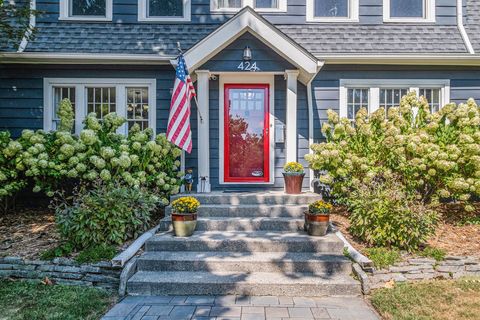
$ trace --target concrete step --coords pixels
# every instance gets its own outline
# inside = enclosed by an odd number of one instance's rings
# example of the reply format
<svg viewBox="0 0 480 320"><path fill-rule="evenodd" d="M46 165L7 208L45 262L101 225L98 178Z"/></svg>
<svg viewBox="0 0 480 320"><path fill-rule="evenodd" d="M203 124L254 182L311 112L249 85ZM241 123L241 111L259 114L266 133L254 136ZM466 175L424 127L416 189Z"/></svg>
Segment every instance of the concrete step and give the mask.
<svg viewBox="0 0 480 320"><path fill-rule="evenodd" d="M276 231L288 231L293 232L303 230L304 226L304 219L282 218L271 218L263 217L257 218L219 217L211 218L198 218L196 231ZM167 217L161 221L159 230L164 231L170 230L171 226L171 217Z"/></svg>
<svg viewBox="0 0 480 320"><path fill-rule="evenodd" d="M329 233L323 237L311 237L302 231L290 233L285 232L265 231L259 231L247 232L239 231L235 232L231 231L196 231L191 237L185 238L176 237L171 233L156 235L146 242L145 247L146 251L213 251L236 252L331 252L342 253L343 247L343 243L334 233Z"/></svg>
<svg viewBox="0 0 480 320"><path fill-rule="evenodd" d="M128 281L127 288L128 294L134 295L259 295L300 296L317 296L360 295L360 284L349 276L339 275L322 275L299 273L277 273L255 272L250 273L234 272L155 272L139 271Z"/></svg>
<svg viewBox="0 0 480 320"><path fill-rule="evenodd" d="M293 273L297 272L322 274L331 275L342 274L349 275L352 269L350 260L342 255L333 253L294 253L272 252L181 252L164 251L166 252L145 252L137 261L137 266L139 271L219 271L254 272L266 272Z"/></svg>
<svg viewBox="0 0 480 320"><path fill-rule="evenodd" d="M274 218L281 217L302 218L304 213L308 208L307 204L302 205L300 204L291 205L273 204L266 205L264 204L244 204L240 205L220 204L202 204L198 210L199 217L269 217ZM166 214L168 217L171 213L171 208L169 205L166 209Z"/></svg>
<svg viewBox="0 0 480 320"><path fill-rule="evenodd" d="M274 204L283 205L287 204L298 205L306 205L311 202L321 199L320 194L310 193L304 193L297 195L289 195L282 192L272 192L248 193L231 193L217 192L193 194L181 194L170 197L172 201L183 196L192 196L196 198L204 205L218 204L239 205L243 204L266 205L276 205Z"/></svg>

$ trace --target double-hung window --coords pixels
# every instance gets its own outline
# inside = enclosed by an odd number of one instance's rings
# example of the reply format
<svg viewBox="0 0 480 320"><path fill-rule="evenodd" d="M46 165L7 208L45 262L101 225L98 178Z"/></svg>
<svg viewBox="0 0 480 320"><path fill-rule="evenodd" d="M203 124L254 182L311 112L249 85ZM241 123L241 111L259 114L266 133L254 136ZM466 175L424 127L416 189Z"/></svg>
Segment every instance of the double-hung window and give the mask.
<svg viewBox="0 0 480 320"><path fill-rule="evenodd" d="M163 21L167 22L172 21L190 21L191 17L191 0L138 0L138 21Z"/></svg>
<svg viewBox="0 0 480 320"><path fill-rule="evenodd" d="M287 12L287 0L210 0L210 6L212 12L235 12L239 10L244 7L248 6L258 11L263 12Z"/></svg>
<svg viewBox="0 0 480 320"><path fill-rule="evenodd" d="M357 112L363 107L367 109L369 113L376 111L380 108L384 108L387 112L389 108L399 106L402 97L412 91L416 92L418 96L424 96L429 103L431 113L436 112L446 104L450 102L450 80L420 80L416 79L406 80L400 79L396 80L386 79L376 79L372 80L358 79L342 79L340 82L340 117L346 117L353 121Z"/></svg>
<svg viewBox="0 0 480 320"><path fill-rule="evenodd" d="M307 16L307 22L345 22L358 21L359 15L359 0L307 0L307 8L306 12Z"/></svg>
<svg viewBox="0 0 480 320"><path fill-rule="evenodd" d="M435 22L435 0L383 0L384 20L387 22Z"/></svg>
<svg viewBox="0 0 480 320"><path fill-rule="evenodd" d="M74 20L97 21L112 21L112 0L60 0L60 20Z"/></svg>
<svg viewBox="0 0 480 320"><path fill-rule="evenodd" d="M47 131L56 130L59 124L58 107L61 100L67 98L71 101L75 117L75 125L74 132L79 133L83 127L83 121L89 113L95 113L98 119L102 120L108 113L115 112L126 119L126 123L119 129L119 133L128 134L128 129L137 123L142 129L151 128L155 129L155 104L156 96L155 92L156 82L154 79L82 79L46 78L44 81L44 129Z"/></svg>

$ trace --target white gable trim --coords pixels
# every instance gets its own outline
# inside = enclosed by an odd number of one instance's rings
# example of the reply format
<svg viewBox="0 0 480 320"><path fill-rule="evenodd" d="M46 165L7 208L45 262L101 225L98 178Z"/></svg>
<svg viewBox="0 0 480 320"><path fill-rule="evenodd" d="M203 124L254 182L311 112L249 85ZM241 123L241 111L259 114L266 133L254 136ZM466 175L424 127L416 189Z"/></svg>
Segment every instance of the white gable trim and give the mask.
<svg viewBox="0 0 480 320"><path fill-rule="evenodd" d="M208 36L186 52L185 57L186 62L190 70L192 71L199 67L208 60L246 32L250 32L257 37L264 43L285 59L297 67L300 71L299 80L305 83L316 74L319 67L318 61L315 57L299 46L254 12L252 8L246 7L235 16Z"/></svg>

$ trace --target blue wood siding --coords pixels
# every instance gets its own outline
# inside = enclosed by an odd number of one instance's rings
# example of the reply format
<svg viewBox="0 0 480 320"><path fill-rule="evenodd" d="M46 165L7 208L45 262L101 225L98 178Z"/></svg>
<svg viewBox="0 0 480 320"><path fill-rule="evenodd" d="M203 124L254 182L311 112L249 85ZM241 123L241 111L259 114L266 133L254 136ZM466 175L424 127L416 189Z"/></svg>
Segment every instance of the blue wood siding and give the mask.
<svg viewBox="0 0 480 320"><path fill-rule="evenodd" d="M265 18L271 22L277 24L302 24L306 23L306 0L288 0L287 12L279 13L261 13ZM210 0L192 0L192 23L203 23L213 24L222 23L232 16L232 14L216 13L210 12ZM379 24L383 23L383 0L359 0L359 18L361 24ZM113 0L113 23L138 23L137 16L138 4L138 0ZM436 0L436 8L437 24L446 25L451 25L456 24L456 0ZM37 9L45 13L37 19L40 22L53 22L58 21L59 11L59 0L37 0Z"/></svg>
<svg viewBox="0 0 480 320"><path fill-rule="evenodd" d="M0 65L0 130L10 130L13 136L18 136L23 129L43 129L43 78L124 78L128 79L141 78L156 79L157 83L156 94L156 117L157 133L166 132L170 102L170 90L173 86L174 76L173 68L168 66L152 66L146 67L128 66L122 67L114 65L110 66L80 65L16 65Z"/></svg>
<svg viewBox="0 0 480 320"><path fill-rule="evenodd" d="M480 68L470 67L445 67L411 66L356 66L350 65L338 66L328 65L323 68L315 79L312 84L312 89L314 113L314 139L317 141L322 139L321 128L321 124L327 120L326 110L331 109L339 112L339 91L340 79L450 79L450 83L451 89L450 93L451 101L457 103L465 102L468 98L473 98L480 103Z"/></svg>

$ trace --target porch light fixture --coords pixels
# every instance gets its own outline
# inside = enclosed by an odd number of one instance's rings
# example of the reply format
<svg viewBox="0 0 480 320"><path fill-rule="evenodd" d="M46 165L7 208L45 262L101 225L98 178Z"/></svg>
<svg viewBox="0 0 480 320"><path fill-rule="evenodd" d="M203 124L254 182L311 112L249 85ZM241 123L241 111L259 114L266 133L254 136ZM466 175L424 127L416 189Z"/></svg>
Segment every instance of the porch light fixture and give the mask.
<svg viewBox="0 0 480 320"><path fill-rule="evenodd" d="M243 55L243 60L246 61L250 61L252 58L252 54L251 50L249 46L247 46L244 48Z"/></svg>

